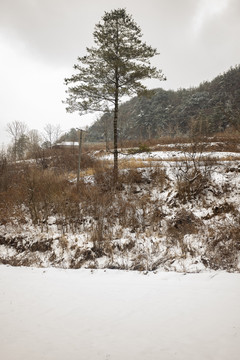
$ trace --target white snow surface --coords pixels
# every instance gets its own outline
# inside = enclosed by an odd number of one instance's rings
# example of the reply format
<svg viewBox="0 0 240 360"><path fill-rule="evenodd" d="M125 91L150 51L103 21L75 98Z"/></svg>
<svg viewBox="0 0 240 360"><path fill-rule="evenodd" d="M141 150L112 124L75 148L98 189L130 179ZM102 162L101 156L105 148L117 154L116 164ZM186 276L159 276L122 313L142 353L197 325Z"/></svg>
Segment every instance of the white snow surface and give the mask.
<svg viewBox="0 0 240 360"><path fill-rule="evenodd" d="M189 158L193 155L192 154L191 152L182 151L178 150L180 151L152 151L133 154L125 154L119 153L118 157L120 160L123 159L129 160L130 159L138 159L145 160L149 159L168 160L172 159L172 160L180 158ZM239 153L237 152L220 152L214 151L216 152L205 152L197 153L195 154L196 158L209 158L213 157L217 159L223 159L228 158L230 159L239 158ZM113 160L113 153L109 154L106 154L100 157L103 159L106 160Z"/></svg>
<svg viewBox="0 0 240 360"><path fill-rule="evenodd" d="M238 360L240 356L240 273L208 272L196 274L188 274L169 272L143 273L114 270L74 270L29 268L0 265L0 324L1 328L0 349L1 359L6 360L159 360Z"/></svg>

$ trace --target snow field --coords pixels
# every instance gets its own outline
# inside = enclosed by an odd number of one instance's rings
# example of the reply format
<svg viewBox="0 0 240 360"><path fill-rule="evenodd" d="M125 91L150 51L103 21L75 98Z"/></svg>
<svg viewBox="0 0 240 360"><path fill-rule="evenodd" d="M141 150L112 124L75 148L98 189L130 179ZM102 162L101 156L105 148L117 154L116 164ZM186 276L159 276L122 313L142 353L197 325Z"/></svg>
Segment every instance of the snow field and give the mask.
<svg viewBox="0 0 240 360"><path fill-rule="evenodd" d="M146 275L142 273L113 270L82 270L44 269L11 267L0 265L0 325L1 329L0 346L1 359L8 360L127 360L204 360L238 360L240 355L240 274L220 272L206 272L198 274L189 274L165 272L150 273Z"/></svg>

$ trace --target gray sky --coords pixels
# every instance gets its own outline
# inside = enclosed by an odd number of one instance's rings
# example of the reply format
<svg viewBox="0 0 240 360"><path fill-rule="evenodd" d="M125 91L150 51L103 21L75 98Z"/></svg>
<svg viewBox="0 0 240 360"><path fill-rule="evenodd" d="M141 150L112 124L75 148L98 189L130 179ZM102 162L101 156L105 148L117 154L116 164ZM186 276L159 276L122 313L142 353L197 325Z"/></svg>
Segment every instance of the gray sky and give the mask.
<svg viewBox="0 0 240 360"><path fill-rule="evenodd" d="M240 48L239 44L240 26L240 0L149 0L140 2L139 0L0 0L0 144L10 141L6 131L6 124L15 120L25 122L30 129L37 129L41 131L48 122L54 125L59 124L64 131L74 127L83 126L90 123L96 119L96 115L88 115L80 118L78 114L67 114L61 100L65 99L66 86L62 85L64 78L74 73L73 66L77 57L85 54L85 48L93 45L93 32L95 24L99 22L105 11L124 7L142 29L143 39L150 45L157 48L160 54L152 63L162 69L167 78L167 82L150 81L148 87L162 87L166 89L175 89L199 85L203 81L212 79L240 62Z"/></svg>

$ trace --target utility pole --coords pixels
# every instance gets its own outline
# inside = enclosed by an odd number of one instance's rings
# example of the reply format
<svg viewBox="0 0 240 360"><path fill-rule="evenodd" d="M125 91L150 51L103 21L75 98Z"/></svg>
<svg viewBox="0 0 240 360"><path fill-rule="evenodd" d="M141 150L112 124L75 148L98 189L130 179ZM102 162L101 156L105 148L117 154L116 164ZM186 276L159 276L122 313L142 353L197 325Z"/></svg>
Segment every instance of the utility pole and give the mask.
<svg viewBox="0 0 240 360"><path fill-rule="evenodd" d="M77 181L77 187L79 187L80 174L81 160L82 146L82 142L83 132L84 130L77 128L77 129L79 133L79 143L78 160L78 164Z"/></svg>

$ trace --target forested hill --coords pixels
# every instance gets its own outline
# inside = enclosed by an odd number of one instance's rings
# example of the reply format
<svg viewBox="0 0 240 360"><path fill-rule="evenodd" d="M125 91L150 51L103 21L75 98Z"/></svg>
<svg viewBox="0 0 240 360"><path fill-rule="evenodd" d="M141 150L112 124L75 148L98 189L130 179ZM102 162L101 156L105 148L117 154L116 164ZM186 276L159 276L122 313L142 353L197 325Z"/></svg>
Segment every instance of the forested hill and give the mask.
<svg viewBox="0 0 240 360"><path fill-rule="evenodd" d="M129 101L122 104L119 110L119 135L120 139L141 139L154 138L164 135L172 135L170 136L185 134L192 132L204 135L210 135L216 132L222 131L229 127L236 127L240 125L240 64L225 73L218 76L210 82L205 82L195 88L185 89L181 89L177 91L158 89L154 90L152 97L136 97ZM98 141L106 139L104 138L112 139L112 114L105 114L89 128L89 141Z"/></svg>

